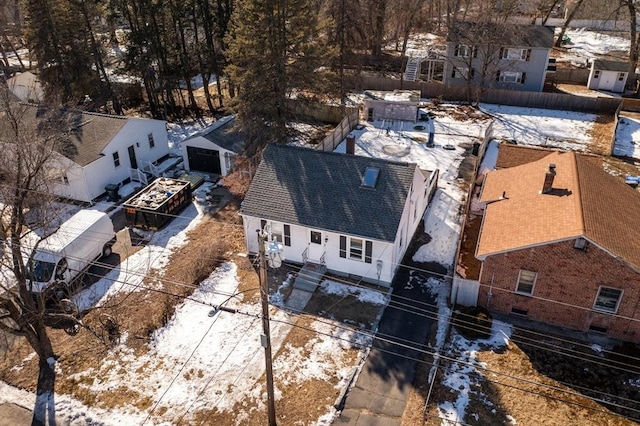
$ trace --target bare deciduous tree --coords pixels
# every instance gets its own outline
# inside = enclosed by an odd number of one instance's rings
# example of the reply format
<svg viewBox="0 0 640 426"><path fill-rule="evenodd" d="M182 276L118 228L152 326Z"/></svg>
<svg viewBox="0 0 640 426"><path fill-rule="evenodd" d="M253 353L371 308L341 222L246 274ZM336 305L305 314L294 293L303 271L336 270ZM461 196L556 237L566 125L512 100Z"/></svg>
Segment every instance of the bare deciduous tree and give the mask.
<svg viewBox="0 0 640 426"><path fill-rule="evenodd" d="M63 121L55 112L47 112L35 107L15 103L7 87L1 86L0 91L0 143L4 158L0 165L0 232L1 240L0 287L0 330L13 335L24 337L36 353L39 360L39 375L37 385L37 401L33 416L41 421L52 412L55 383L54 365L56 357L47 329L48 325L55 324L61 328L76 329L80 324L72 310L53 313L45 308L45 299L32 292L27 260L31 248L53 231L44 228L47 223L37 220L42 226L37 230L38 224L27 223L27 214L39 211L51 212L49 203L53 199L48 190L48 185L51 163L64 140ZM40 231L38 238L36 230Z"/></svg>

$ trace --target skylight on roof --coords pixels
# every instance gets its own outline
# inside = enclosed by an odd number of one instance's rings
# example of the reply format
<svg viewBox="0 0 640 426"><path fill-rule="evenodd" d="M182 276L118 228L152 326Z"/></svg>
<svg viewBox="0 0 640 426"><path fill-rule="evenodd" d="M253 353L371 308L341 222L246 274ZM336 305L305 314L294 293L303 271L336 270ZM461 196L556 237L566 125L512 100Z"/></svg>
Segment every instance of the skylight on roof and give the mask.
<svg viewBox="0 0 640 426"><path fill-rule="evenodd" d="M365 168L364 175L362 179L362 184L361 186L369 188L375 188L379 174L380 170L379 168L369 166Z"/></svg>

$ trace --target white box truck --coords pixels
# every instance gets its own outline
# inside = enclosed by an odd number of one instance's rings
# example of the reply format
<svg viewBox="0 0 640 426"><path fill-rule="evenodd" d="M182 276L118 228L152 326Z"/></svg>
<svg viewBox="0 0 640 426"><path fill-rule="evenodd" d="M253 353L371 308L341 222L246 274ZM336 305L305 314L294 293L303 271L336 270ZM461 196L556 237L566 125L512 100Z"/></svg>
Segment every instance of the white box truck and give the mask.
<svg viewBox="0 0 640 426"><path fill-rule="evenodd" d="M83 271L95 260L102 256L109 256L112 251L112 247L116 240L112 221L106 213L95 210L81 210L61 225L57 231L41 241L32 252L27 263L27 278L30 283L31 293L42 294L46 297L59 294Z"/></svg>

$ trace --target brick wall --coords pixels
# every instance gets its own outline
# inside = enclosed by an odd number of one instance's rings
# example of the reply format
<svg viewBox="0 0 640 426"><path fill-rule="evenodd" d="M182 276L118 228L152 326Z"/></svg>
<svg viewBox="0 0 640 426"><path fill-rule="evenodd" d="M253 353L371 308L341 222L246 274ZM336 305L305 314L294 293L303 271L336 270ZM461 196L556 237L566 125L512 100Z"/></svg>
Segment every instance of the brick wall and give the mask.
<svg viewBox="0 0 640 426"><path fill-rule="evenodd" d="M640 275L620 260L615 258L591 243L587 243L586 250L574 249L572 240L488 257L483 264L478 300L478 304L494 311L510 314L513 308L527 312L527 318L534 320L563 326L580 331L588 331L591 326L607 329L607 334L613 337L636 343L640 342ZM600 285L624 290L616 314L612 315L593 310ZM532 297L515 293L520 268L537 272L537 276ZM560 303L553 303L540 299L551 299Z"/></svg>

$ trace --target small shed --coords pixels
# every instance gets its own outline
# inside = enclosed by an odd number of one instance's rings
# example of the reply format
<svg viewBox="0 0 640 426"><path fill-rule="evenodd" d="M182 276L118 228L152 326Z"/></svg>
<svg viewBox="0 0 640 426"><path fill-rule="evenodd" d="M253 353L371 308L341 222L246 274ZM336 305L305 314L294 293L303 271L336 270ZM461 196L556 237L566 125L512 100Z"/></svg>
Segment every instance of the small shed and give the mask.
<svg viewBox="0 0 640 426"><path fill-rule="evenodd" d="M592 63L587 85L588 88L592 90L600 90L621 93L624 91L628 76L629 64L625 62L606 60L594 60Z"/></svg>
<svg viewBox="0 0 640 426"><path fill-rule="evenodd" d="M39 81L37 76L29 71L24 71L26 72L19 73L7 80L7 85L13 94L23 102L38 103L44 100L44 92L42 86Z"/></svg>
<svg viewBox="0 0 640 426"><path fill-rule="evenodd" d="M361 116L363 120L371 122L378 120L396 120L416 122L420 97L420 90L407 90L379 91L369 90L364 93L363 107Z"/></svg>
<svg viewBox="0 0 640 426"><path fill-rule="evenodd" d="M220 119L204 130L184 140L181 144L181 150L186 170L191 171L210 173L224 176L229 173L233 166L235 157L242 152L245 146L245 140L237 129L234 128L234 120L235 116L231 115Z"/></svg>

